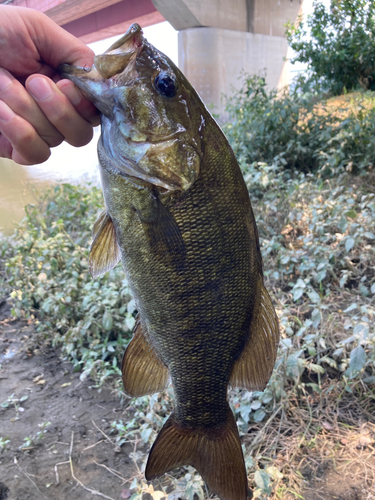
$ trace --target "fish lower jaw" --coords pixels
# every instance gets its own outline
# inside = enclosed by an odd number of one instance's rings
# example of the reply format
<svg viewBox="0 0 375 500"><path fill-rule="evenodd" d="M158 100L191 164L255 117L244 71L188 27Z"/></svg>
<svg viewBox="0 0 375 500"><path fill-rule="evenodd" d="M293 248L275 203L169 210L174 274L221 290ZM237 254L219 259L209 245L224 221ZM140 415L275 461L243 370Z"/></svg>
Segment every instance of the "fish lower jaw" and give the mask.
<svg viewBox="0 0 375 500"><path fill-rule="evenodd" d="M156 188L163 194L180 189L176 187L172 189L169 187L165 187L156 182L152 182L154 179L148 179L145 175L144 179L142 176L137 175L137 173L130 169L123 169L112 162L104 162L100 161L100 167L110 175L120 176L122 178L133 185L135 187L139 189L147 189L151 190Z"/></svg>
<svg viewBox="0 0 375 500"><path fill-rule="evenodd" d="M162 180L142 172L137 164L126 158L119 156L119 159L116 161L106 154L104 160L103 155L99 155L100 167L111 175L117 175L136 186L142 188L154 189L155 188L164 194L181 190L181 186L170 183L163 182Z"/></svg>

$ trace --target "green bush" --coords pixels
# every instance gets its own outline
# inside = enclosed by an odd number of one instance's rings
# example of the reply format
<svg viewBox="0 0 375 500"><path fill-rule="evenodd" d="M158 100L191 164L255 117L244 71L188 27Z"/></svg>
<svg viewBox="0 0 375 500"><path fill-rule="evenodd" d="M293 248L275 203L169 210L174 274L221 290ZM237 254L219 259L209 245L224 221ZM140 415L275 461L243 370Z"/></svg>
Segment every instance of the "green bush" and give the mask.
<svg viewBox="0 0 375 500"><path fill-rule="evenodd" d="M99 279L93 280L88 270L88 254L92 227L103 206L102 192L96 187L80 187L63 184L56 187L45 195L39 206L32 205L26 206L26 217L15 233L12 254L9 248L9 241L4 240L2 254L7 253L8 258L5 267L8 277L6 285L12 289L13 308L12 313L15 317L35 318L40 341L48 338L55 344L61 343L63 352L82 373L82 378L90 374L101 384L110 374L119 373L117 365L130 338L134 322L135 307L121 265Z"/></svg>
<svg viewBox="0 0 375 500"><path fill-rule="evenodd" d="M289 91L285 89L280 92L273 90L267 90L264 77L243 75L242 87L227 99L227 110L231 118L223 128L245 173L249 163L262 162L304 172L315 172L328 176L335 176L345 171L356 173L364 173L371 170L375 162L375 110L371 93L359 93L348 96L345 100L332 105L332 100L323 100L319 102L313 94L303 94L296 89Z"/></svg>
<svg viewBox="0 0 375 500"><path fill-rule="evenodd" d="M281 398L291 381L285 366L290 355L298 357L299 380L304 372L315 369L324 373L324 363L329 363L348 380L360 378L371 380L375 375L375 350L374 311L371 305L375 292L375 193L371 182L365 182L348 174L324 181L303 173L292 177L281 166L254 163L248 165L245 177L257 217L268 287L274 291L276 301L282 301L283 307L279 312L284 337L288 350L282 350L270 388L260 399L262 405ZM99 385L110 375L119 373L117 365L131 334L134 323L135 304L120 266L96 281L89 275L87 261L91 227L95 221L102 199L99 189L62 185L47 194L40 207L28 206L26 217L14 236L12 249L4 243L8 257L5 266L15 316L34 319L42 343L49 340L62 345L63 352L82 373L81 377L94 376ZM341 310L340 334L330 342L332 348L326 349L326 331L321 327L329 322L329 304L339 297ZM265 417L266 411L255 403L255 421ZM302 317L289 313L295 302L304 310ZM352 359L351 352L357 348L363 357ZM284 373L281 379L279 369Z"/></svg>
<svg viewBox="0 0 375 500"><path fill-rule="evenodd" d="M359 88L375 90L375 5L373 1L363 0L331 0L330 10L317 0L314 4L314 10L305 23L301 21L297 27L289 23L287 31L287 38L290 46L297 54L291 62L300 62L308 64L310 85L318 85L334 94L339 94Z"/></svg>

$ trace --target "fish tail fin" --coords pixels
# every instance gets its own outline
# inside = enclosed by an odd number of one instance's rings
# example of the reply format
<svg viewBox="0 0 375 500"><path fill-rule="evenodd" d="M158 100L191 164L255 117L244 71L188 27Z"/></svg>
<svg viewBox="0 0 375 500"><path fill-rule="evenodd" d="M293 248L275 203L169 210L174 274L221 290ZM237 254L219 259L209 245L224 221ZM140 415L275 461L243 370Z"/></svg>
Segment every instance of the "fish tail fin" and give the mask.
<svg viewBox="0 0 375 500"><path fill-rule="evenodd" d="M145 474L147 480L151 480L181 466L188 465L195 467L209 487L214 492L223 500L246 500L248 489L246 470L237 427L233 414L228 405L228 416L226 421L213 428L192 428L180 426L176 421L173 414L169 417L156 439L151 449L146 467Z"/></svg>

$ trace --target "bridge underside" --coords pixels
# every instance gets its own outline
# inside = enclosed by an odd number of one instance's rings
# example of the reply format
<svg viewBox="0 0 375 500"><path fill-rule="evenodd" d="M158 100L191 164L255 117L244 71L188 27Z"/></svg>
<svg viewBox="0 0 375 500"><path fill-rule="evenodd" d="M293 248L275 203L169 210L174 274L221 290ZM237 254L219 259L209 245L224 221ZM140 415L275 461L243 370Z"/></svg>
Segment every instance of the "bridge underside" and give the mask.
<svg viewBox="0 0 375 500"><path fill-rule="evenodd" d="M122 35L133 22L138 22L143 28L152 25L165 21L163 15L156 9L151 0L62 0L13 0L12 5L27 7L42 11L58 24L71 33L82 40L85 43L90 43L117 35Z"/></svg>

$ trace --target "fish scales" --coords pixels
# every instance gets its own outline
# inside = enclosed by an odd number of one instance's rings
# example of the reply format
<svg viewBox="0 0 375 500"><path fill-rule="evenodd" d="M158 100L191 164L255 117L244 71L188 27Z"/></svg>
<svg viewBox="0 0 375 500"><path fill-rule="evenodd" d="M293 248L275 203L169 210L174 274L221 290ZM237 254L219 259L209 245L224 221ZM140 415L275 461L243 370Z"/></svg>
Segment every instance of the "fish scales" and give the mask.
<svg viewBox="0 0 375 500"><path fill-rule="evenodd" d="M73 80L102 113L102 135L98 145L102 184L106 207L93 229L94 240L90 252L90 268L94 277L109 270L121 259L138 311L133 337L125 353L122 367L125 392L132 396L155 393L166 387L171 379L175 395L174 411L165 424L151 449L145 472L149 480L182 465L193 465L222 500L244 500L247 495L247 477L237 427L227 400L228 384L253 390L264 388L272 371L279 337L277 318L263 283L262 262L256 225L247 190L235 157L225 137L194 90L174 64L145 40L138 25L133 25L124 36L101 56L97 56L90 71L63 65L63 74Z"/></svg>
<svg viewBox="0 0 375 500"><path fill-rule="evenodd" d="M136 216L132 218L133 223L123 230L120 224L115 224L120 247L124 248L122 262L149 336L159 356L169 368L176 398L175 416L179 423L195 427L215 425L220 422L228 407L226 396L230 373L235 359L239 356L248 334L255 290L254 269L258 266L255 234L249 234L247 226L243 224L249 209L249 198L244 183L237 182L241 175L224 140L214 148L210 148L202 166L202 175L187 193L178 193L165 204L179 226L187 251L187 255L183 270L170 268L168 263L148 251L140 255L138 248L149 248L142 224ZM120 220L124 203L113 203L109 199L108 208L114 221ZM128 193L130 205L136 206L133 186L127 184L124 188ZM215 219L209 216L210 211L215 213ZM119 182L110 178L104 182ZM150 276L158 276L155 280L150 281ZM220 371L214 369L219 365Z"/></svg>
<svg viewBox="0 0 375 500"><path fill-rule="evenodd" d="M256 245L251 240L255 238L242 223L249 208L249 197L243 183L236 182L239 177L238 166L229 153L224 157L211 147L202 166L202 174L188 193L176 194L166 205L179 227L187 249L187 255L183 271L171 268L160 258L155 258L150 251L140 256L137 248L147 248L147 243L141 222L134 216L132 226L123 231L120 223L116 229L120 246L124 248L123 263L130 285L134 290L141 318L145 321L148 333L159 356L169 368L176 397L176 418L181 424L188 423L192 426L213 425L222 420L222 416L227 410L226 393L233 362L240 354L249 330L255 287L253 270L257 265ZM108 208L115 222L121 218L115 207L109 200ZM134 191L132 186L127 186L130 201ZM220 372L213 369L218 363L222 366ZM215 217L209 217L209 211L215 212ZM158 278L150 282L150 275ZM205 207L207 217L202 211L201 207ZM124 211L120 203L118 212Z"/></svg>

